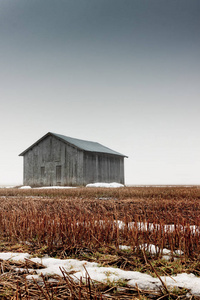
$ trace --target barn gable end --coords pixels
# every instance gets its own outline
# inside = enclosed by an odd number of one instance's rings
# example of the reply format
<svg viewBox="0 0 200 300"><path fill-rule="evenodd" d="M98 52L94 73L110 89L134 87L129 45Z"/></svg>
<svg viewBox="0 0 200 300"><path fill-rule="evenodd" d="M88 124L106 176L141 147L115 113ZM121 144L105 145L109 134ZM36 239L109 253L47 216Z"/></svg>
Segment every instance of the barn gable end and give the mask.
<svg viewBox="0 0 200 300"><path fill-rule="evenodd" d="M114 182L124 183L124 159L125 155L119 153L98 143L80 140L49 132L19 155L24 157L24 185L37 186L53 186L57 185L66 186L80 186L95 182Z"/></svg>

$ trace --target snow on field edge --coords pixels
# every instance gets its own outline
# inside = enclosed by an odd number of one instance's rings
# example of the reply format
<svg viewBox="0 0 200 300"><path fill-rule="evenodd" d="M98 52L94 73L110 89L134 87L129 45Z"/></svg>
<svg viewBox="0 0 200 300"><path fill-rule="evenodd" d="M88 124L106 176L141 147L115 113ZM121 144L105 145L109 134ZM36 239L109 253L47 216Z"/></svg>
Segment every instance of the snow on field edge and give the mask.
<svg viewBox="0 0 200 300"><path fill-rule="evenodd" d="M123 280L126 280L128 286L132 286L134 287L137 285L140 289L145 290L159 290L162 286L160 280L151 276L147 274L141 273L137 271L127 271L117 268L107 267L103 267L98 264L94 262L81 261L76 259L62 259L64 260L49 257L37 258L38 257L33 258L27 253L16 253L9 252L5 253L0 253L0 259L5 260L23 261L27 258L36 263L42 263L45 268L36 270L37 275L27 275L26 278L30 280L33 278L37 280L41 280L40 274L47 275L58 275L63 276L60 267L68 272L74 271L74 281L81 278L86 278L86 274L85 267L89 275L92 280L100 282L115 282ZM190 274L183 273L173 276L162 276L161 278L165 283L169 287L181 287L189 289L192 295L200 296L200 278L191 273Z"/></svg>
<svg viewBox="0 0 200 300"><path fill-rule="evenodd" d="M77 187L65 186L49 186L41 187L33 188L30 186L23 186L18 189L68 189L75 188Z"/></svg>
<svg viewBox="0 0 200 300"><path fill-rule="evenodd" d="M96 183L91 183L86 185L86 187L94 187L111 188L115 188L124 187L124 185L119 183L114 182L110 183L102 183L98 182ZM47 186L43 187L37 187L37 189L64 189L71 188L75 188L77 187L65 186ZM31 189L31 186L23 186L18 189Z"/></svg>
<svg viewBox="0 0 200 300"><path fill-rule="evenodd" d="M111 188L115 188L124 187L124 185L119 183L114 182L110 183L104 183L98 182L96 183L91 183L86 185L86 187L96 187Z"/></svg>

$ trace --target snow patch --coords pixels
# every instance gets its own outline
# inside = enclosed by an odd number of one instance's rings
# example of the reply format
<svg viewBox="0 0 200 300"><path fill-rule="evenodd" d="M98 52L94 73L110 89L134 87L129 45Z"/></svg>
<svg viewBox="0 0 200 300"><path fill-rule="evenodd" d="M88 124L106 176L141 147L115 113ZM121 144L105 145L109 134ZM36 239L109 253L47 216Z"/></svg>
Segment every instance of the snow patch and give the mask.
<svg viewBox="0 0 200 300"><path fill-rule="evenodd" d="M123 251L130 250L131 250L131 247L129 246L123 245L119 245L119 249Z"/></svg>
<svg viewBox="0 0 200 300"><path fill-rule="evenodd" d="M16 253L10 252L6 252L4 253L0 253L0 259L5 260L23 261L24 261L25 257L27 259L29 259L30 255L31 254L25 253Z"/></svg>
<svg viewBox="0 0 200 300"><path fill-rule="evenodd" d="M60 268L69 272L74 271L74 281L81 278L83 279L87 277L86 270L92 280L100 282L115 282L121 280L125 280L128 286L138 286L138 288L145 290L156 290L161 289L162 285L159 279L155 278L150 275L142 273L135 271L126 271L118 268L108 267L102 267L94 262L80 261L76 259L64 259L64 260L47 257L39 258L30 258L30 255L27 253L13 253L10 252L6 253L0 253L0 259L5 260L9 260L9 259L22 261L26 258L28 258L32 261L38 263L42 263L46 268L36 270L37 275L28 275L25 277L29 280L35 279L36 280L41 280L41 274L56 275L64 276L63 275ZM200 278L191 273L189 274L184 273L173 276L162 276L161 279L165 282L168 287L181 287L189 289L193 295L200 296ZM157 250L156 248L154 249L151 244L151 250Z"/></svg>
<svg viewBox="0 0 200 300"><path fill-rule="evenodd" d="M124 185L119 183L114 182L112 183L104 183L98 182L96 183L91 183L86 185L86 187L95 187L110 188L115 188L124 187Z"/></svg>
<svg viewBox="0 0 200 300"><path fill-rule="evenodd" d="M77 187L67 186L47 186L43 187L37 187L32 189L68 189L75 188ZM31 186L23 186L18 189L31 189Z"/></svg>
<svg viewBox="0 0 200 300"><path fill-rule="evenodd" d="M75 188L77 187L67 186L48 186L44 187L38 187L33 189L68 189Z"/></svg>
<svg viewBox="0 0 200 300"><path fill-rule="evenodd" d="M23 186L18 189L31 189L31 186Z"/></svg>

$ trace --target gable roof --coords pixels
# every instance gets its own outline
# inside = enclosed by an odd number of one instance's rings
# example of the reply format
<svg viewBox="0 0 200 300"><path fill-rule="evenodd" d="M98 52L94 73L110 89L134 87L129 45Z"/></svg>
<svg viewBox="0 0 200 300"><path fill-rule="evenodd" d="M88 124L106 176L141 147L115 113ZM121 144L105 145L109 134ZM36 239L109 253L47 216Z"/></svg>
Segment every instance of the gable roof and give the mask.
<svg viewBox="0 0 200 300"><path fill-rule="evenodd" d="M48 132L48 133L33 144L19 155L20 156L22 156L37 144L41 141L48 136L53 136L66 143L76 147L77 148L88 152L92 152L110 154L124 157L128 157L127 156L113 150L107 147L106 147L99 143L90 141L82 140L66 136L50 132Z"/></svg>

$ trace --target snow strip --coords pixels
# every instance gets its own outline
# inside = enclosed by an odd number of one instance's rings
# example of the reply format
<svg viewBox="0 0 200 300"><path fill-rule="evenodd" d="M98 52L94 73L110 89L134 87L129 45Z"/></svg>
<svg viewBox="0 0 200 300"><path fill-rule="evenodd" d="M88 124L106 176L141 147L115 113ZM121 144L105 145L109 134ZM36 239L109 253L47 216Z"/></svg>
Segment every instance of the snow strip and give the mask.
<svg viewBox="0 0 200 300"><path fill-rule="evenodd" d="M7 260L9 259L14 260L20 260L22 261L26 258L28 258L32 261L38 263L42 263L46 268L36 270L38 275L27 275L27 279L40 279L41 274L46 275L54 275L56 274L62 276L61 268L68 272L74 271L74 279L77 280L81 278L86 278L87 275L85 269L86 268L89 275L92 280L100 282L115 282L125 280L128 286L132 286L134 287L137 285L140 289L147 290L158 290L162 285L159 279L146 274L135 271L128 271L122 270L118 268L106 267L102 267L98 264L94 262L80 261L76 259L64 259L64 260L47 257L39 258L30 258L30 255L27 253L0 253L0 259ZM167 276L162 276L161 279L165 282L168 287L181 287L189 289L192 295L200 296L200 278L191 273L189 274L184 273L169 277Z"/></svg>
<svg viewBox="0 0 200 300"><path fill-rule="evenodd" d="M31 186L21 186L23 187L19 187L19 189L31 189Z"/></svg>
<svg viewBox="0 0 200 300"><path fill-rule="evenodd" d="M112 183L104 183L98 182L96 183L91 183L86 185L86 187L94 187L109 188L115 188L124 187L124 185L119 183L114 182Z"/></svg>
<svg viewBox="0 0 200 300"><path fill-rule="evenodd" d="M75 188L77 187L67 186L48 186L44 187L38 187L33 189L70 189Z"/></svg>
<svg viewBox="0 0 200 300"><path fill-rule="evenodd" d="M24 258L28 259L30 258L30 254L26 253L17 253L9 252L3 253L4 252L0 253L0 259L4 260L8 260L23 261L26 259Z"/></svg>
<svg viewBox="0 0 200 300"><path fill-rule="evenodd" d="M199 235L200 231L200 227L196 225L185 226L181 225L176 225L172 224L162 225L153 223L143 222L129 222L128 225L126 225L123 221L119 220L113 222L118 225L119 229L123 229L127 226L128 226L128 230L129 229L137 228L139 231L146 231L161 230L161 229L165 232L174 232L175 230L180 231L186 231L189 229L193 234L198 233Z"/></svg>
<svg viewBox="0 0 200 300"><path fill-rule="evenodd" d="M34 189L68 189L75 188L77 187L67 186L47 186L43 187L39 187L33 188ZM33 189L29 186L23 186L18 189L31 189Z"/></svg>
<svg viewBox="0 0 200 300"><path fill-rule="evenodd" d="M86 187L94 187L111 188L115 188L124 187L124 185L119 183L114 182L112 183L91 183L86 185ZM33 189L65 189L76 188L78 187L66 186L47 186L43 187L37 187ZM18 189L31 189L31 186L23 186Z"/></svg>

